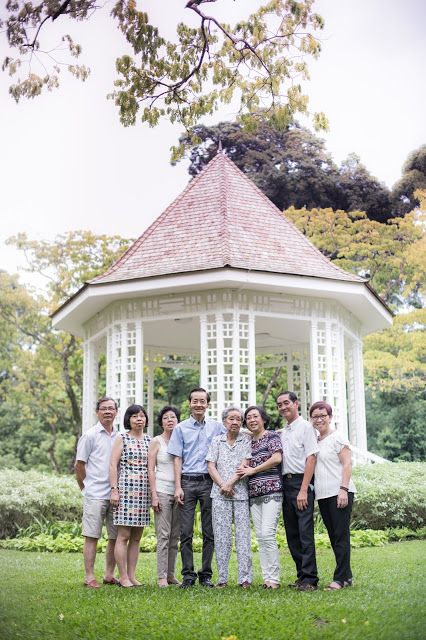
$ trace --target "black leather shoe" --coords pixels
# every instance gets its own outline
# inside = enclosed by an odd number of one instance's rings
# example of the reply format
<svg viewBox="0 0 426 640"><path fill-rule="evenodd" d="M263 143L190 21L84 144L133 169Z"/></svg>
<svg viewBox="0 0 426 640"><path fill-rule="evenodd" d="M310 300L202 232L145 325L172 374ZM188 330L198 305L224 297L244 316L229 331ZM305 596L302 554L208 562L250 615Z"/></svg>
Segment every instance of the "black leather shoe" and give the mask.
<svg viewBox="0 0 426 640"><path fill-rule="evenodd" d="M292 583L288 584L288 587L291 588L297 589L301 582L298 578L294 583Z"/></svg>
<svg viewBox="0 0 426 640"><path fill-rule="evenodd" d="M195 583L194 580L188 579L183 579L182 583L178 587L184 589L188 588L193 587Z"/></svg>
<svg viewBox="0 0 426 640"><path fill-rule="evenodd" d="M310 583L302 582L295 588L299 591L303 592L314 591L318 589L317 585Z"/></svg>
<svg viewBox="0 0 426 640"><path fill-rule="evenodd" d="M204 579L200 579L199 581L200 585L204 587L213 588L214 586L210 578L206 578Z"/></svg>

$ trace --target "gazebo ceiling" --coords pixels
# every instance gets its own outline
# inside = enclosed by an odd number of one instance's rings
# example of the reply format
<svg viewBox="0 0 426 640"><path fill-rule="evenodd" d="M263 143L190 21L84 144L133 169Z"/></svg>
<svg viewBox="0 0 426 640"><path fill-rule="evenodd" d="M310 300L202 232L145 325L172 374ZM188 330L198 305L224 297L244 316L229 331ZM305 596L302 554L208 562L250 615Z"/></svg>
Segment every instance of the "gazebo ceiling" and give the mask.
<svg viewBox="0 0 426 640"><path fill-rule="evenodd" d="M224 154L219 153L196 178L192 180L184 191L107 272L88 283L54 313L52 322L56 327L78 335L84 335L83 324L114 301L139 297L226 288L264 291L279 294L331 299L338 301L361 322L363 334L386 328L391 322L391 313L362 278L345 272L323 256L247 177Z"/></svg>

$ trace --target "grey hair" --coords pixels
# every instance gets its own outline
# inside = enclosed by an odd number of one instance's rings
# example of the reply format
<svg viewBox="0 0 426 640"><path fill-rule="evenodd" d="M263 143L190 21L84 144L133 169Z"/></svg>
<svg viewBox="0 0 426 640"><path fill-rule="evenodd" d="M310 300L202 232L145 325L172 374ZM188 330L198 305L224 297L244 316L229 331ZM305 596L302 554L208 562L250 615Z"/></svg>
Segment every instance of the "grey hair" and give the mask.
<svg viewBox="0 0 426 640"><path fill-rule="evenodd" d="M230 412L235 411L239 412L242 422L243 420L243 412L240 407L233 405L231 405L223 410L221 418L223 423L228 416Z"/></svg>

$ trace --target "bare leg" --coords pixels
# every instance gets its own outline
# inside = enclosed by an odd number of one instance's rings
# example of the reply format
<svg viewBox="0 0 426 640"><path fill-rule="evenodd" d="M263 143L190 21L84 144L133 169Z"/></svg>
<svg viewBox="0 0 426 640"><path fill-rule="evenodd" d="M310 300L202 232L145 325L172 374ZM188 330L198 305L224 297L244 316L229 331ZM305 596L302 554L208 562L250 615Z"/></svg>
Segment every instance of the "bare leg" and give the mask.
<svg viewBox="0 0 426 640"><path fill-rule="evenodd" d="M119 526L117 539L115 545L114 554L119 572L120 582L123 587L131 587L132 583L127 572L127 561L128 545L131 533L131 527Z"/></svg>
<svg viewBox="0 0 426 640"><path fill-rule="evenodd" d="M95 579L94 568L95 560L96 558L97 538L85 537L83 551L83 555L85 571L85 582L87 583L94 579Z"/></svg>
<svg viewBox="0 0 426 640"><path fill-rule="evenodd" d="M132 527L129 540L127 552L127 571L128 577L130 581L133 585L138 585L142 584L135 578L135 572L138 560L140 548L140 542L143 532L143 527Z"/></svg>
<svg viewBox="0 0 426 640"><path fill-rule="evenodd" d="M105 559L106 564L105 571L105 580L111 580L114 576L114 571L116 564L114 555L114 551L116 540L111 538L108 542L106 550Z"/></svg>

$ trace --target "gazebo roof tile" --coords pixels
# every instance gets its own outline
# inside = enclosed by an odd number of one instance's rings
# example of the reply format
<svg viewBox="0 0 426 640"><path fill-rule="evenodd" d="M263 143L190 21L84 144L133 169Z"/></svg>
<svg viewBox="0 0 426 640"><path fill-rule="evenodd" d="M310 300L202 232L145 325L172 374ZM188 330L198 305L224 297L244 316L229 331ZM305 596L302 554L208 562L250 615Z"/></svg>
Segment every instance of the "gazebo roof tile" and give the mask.
<svg viewBox="0 0 426 640"><path fill-rule="evenodd" d="M321 254L305 237L254 184L222 153L218 153L202 172L190 182L182 193L134 243L123 256L102 275L94 279L92 283L109 283L133 279L200 271L228 266L240 269L325 278L363 283L362 278L345 272Z"/></svg>

